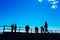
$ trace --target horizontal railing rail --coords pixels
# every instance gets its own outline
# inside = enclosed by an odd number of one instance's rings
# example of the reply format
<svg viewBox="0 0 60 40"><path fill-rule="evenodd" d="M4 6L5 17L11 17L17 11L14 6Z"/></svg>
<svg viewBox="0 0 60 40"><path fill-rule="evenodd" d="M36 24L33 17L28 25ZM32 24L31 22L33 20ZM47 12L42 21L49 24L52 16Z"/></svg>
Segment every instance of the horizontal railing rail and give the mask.
<svg viewBox="0 0 60 40"><path fill-rule="evenodd" d="M0 30L0 31L4 32L9 31L7 32L11 31L9 32L13 31L11 30L11 26L6 26L8 27L5 26L0 26L1 27ZM17 27L16 32L26 32L24 27ZM60 33L60 30L48 30L50 34L51 33ZM35 29L30 28L29 32L31 33L35 33ZM39 28L38 33L41 33L41 30Z"/></svg>

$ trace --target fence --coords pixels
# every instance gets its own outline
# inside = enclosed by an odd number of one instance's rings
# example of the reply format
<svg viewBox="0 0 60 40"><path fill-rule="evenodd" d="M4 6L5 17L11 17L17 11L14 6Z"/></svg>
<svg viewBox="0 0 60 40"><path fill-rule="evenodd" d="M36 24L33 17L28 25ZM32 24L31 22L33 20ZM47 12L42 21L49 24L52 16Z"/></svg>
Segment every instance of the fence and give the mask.
<svg viewBox="0 0 60 40"><path fill-rule="evenodd" d="M12 30L11 31L11 26L9 26L3 25L5 26L0 26L0 32L11 32ZM21 32L25 33L26 31L25 32L25 27L17 27L16 33L17 32ZM60 30L48 30L50 34L51 33L60 33ZM35 33L35 29L34 28L30 28L29 33ZM39 28L38 33L41 33L41 29L40 30ZM14 30L13 31L14 33Z"/></svg>

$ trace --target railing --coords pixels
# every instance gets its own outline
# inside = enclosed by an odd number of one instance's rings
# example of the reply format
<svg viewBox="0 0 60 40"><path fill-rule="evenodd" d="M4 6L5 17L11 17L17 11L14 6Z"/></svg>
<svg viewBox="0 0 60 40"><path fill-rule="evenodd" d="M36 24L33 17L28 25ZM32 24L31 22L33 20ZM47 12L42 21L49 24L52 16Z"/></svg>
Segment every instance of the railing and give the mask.
<svg viewBox="0 0 60 40"><path fill-rule="evenodd" d="M3 25L5 26L0 26L0 32L11 32L12 30L11 26L9 26ZM17 32L25 32L25 28L23 27L17 27L16 33ZM29 32L31 33L32 31L30 28ZM14 30L13 31L14 33Z"/></svg>
<svg viewBox="0 0 60 40"><path fill-rule="evenodd" d="M0 32L11 32L12 30L11 31L11 26L0 26ZM17 27L16 33L17 32L21 32L25 33L26 32L24 27ZM60 33L60 30L49 30L49 33ZM30 28L29 33L35 33L35 29L34 28ZM38 33L41 33L41 30L39 28ZM13 31L14 31L14 30L13 29Z"/></svg>

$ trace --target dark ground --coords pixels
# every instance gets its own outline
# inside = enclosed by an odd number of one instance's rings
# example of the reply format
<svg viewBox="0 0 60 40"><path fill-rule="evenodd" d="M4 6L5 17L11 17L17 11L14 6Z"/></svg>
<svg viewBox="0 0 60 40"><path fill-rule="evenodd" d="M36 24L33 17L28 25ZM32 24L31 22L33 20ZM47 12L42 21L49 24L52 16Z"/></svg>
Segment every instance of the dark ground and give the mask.
<svg viewBox="0 0 60 40"><path fill-rule="evenodd" d="M54 33L11 33L5 32L4 34L0 35L0 40L60 40L60 34Z"/></svg>

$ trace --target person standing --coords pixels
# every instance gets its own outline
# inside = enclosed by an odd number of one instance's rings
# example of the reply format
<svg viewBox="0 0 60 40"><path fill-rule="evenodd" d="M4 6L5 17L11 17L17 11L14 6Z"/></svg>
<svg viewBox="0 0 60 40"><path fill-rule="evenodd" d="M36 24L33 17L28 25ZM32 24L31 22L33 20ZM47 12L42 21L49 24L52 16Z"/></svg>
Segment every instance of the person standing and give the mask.
<svg viewBox="0 0 60 40"><path fill-rule="evenodd" d="M14 32L16 32L17 28L17 27L16 23L14 27Z"/></svg>
<svg viewBox="0 0 60 40"><path fill-rule="evenodd" d="M46 21L45 22L45 26L44 24L45 32L48 32L48 28L47 30L48 26L48 25Z"/></svg>
<svg viewBox="0 0 60 40"><path fill-rule="evenodd" d="M40 28L41 28L41 33L44 33L44 29L42 25Z"/></svg>
<svg viewBox="0 0 60 40"><path fill-rule="evenodd" d="M11 27L11 32L13 33L14 24L12 24Z"/></svg>
<svg viewBox="0 0 60 40"><path fill-rule="evenodd" d="M26 25L25 27L26 33L29 33L29 28L30 30L29 25Z"/></svg>
<svg viewBox="0 0 60 40"><path fill-rule="evenodd" d="M38 27L35 27L35 33L38 33Z"/></svg>

